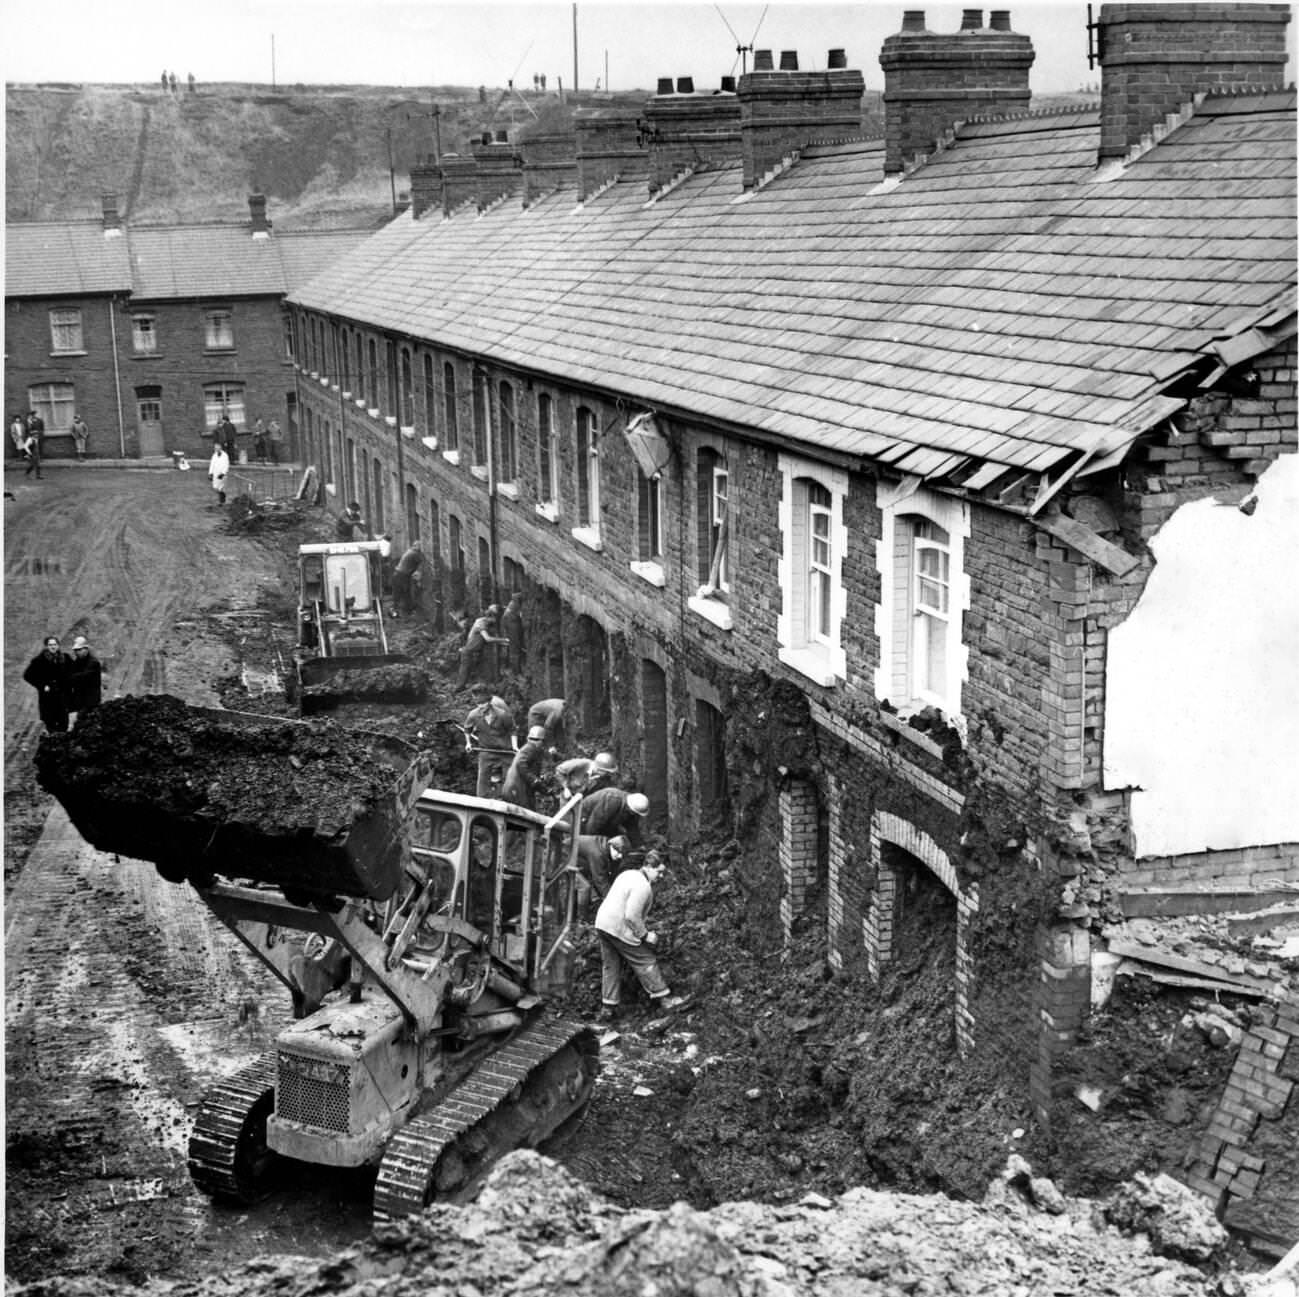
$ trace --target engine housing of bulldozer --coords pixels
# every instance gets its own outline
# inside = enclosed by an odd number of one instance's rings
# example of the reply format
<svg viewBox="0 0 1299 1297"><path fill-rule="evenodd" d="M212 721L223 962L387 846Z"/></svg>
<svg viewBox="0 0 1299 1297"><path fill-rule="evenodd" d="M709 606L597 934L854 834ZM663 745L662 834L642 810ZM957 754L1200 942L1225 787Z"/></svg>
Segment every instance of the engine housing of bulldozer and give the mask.
<svg viewBox="0 0 1299 1297"><path fill-rule="evenodd" d="M268 1121L268 1144L274 1152L303 1161L341 1167L360 1166L378 1159L394 1131L405 1125L425 1083L419 1045L415 1042L395 1004L382 996L356 1002L332 1003L283 1030L278 1037L275 1108Z"/></svg>

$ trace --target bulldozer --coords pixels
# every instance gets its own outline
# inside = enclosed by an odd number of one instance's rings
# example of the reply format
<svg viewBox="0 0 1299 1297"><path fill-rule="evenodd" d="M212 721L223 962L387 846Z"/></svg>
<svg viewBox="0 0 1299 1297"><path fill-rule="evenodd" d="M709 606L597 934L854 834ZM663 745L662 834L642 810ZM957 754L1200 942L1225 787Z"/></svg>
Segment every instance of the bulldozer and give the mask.
<svg viewBox="0 0 1299 1297"><path fill-rule="evenodd" d="M307 781L311 754L322 746L318 722L253 717L156 698L110 700L71 735L47 735L37 753L37 775L92 846L154 862L162 878L191 885L206 906L288 989L295 1015L265 1055L214 1084L200 1102L187 1150L195 1186L214 1198L250 1205L272 1190L286 1159L327 1167L373 1169L375 1221L407 1216L436 1199L466 1199L503 1152L543 1142L588 1103L598 1070L598 1042L591 1027L556 1017L551 1006L573 974L579 796L548 817L505 802L426 787L428 763L400 740L328 726L332 744L356 775L334 793L322 792L298 820L257 820L258 785L280 767ZM137 740L164 749L172 737L186 752L187 768L143 770ZM196 806L190 791L216 768L233 771L232 791ZM250 789L240 805L235 783Z"/></svg>
<svg viewBox="0 0 1299 1297"><path fill-rule="evenodd" d="M427 696L428 679L406 654L394 652L389 648L379 542L374 540L303 544L298 551L298 633L291 666L285 677L286 694L303 715L328 709L347 701L418 701Z"/></svg>

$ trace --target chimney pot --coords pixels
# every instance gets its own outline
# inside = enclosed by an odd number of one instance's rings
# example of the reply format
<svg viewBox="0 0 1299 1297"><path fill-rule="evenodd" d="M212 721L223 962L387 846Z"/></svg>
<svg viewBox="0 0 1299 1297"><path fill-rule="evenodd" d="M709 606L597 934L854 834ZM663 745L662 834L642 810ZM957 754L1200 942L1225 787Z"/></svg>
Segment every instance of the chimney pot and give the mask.
<svg viewBox="0 0 1299 1297"><path fill-rule="evenodd" d="M797 51L789 50L781 51L780 60L780 70L785 71L798 71L798 58Z"/></svg>
<svg viewBox="0 0 1299 1297"><path fill-rule="evenodd" d="M837 48L828 50L827 62L827 66L829 70L847 69L847 63L845 50L841 48Z"/></svg>
<svg viewBox="0 0 1299 1297"><path fill-rule="evenodd" d="M983 24L983 14L981 9L964 9L960 30L964 31L979 30Z"/></svg>
<svg viewBox="0 0 1299 1297"><path fill-rule="evenodd" d="M497 143L508 143L508 131L504 130L498 130L495 135L495 139Z"/></svg>
<svg viewBox="0 0 1299 1297"><path fill-rule="evenodd" d="M662 95L668 95L674 93L674 86L673 79L669 77L665 78L660 77L657 82L657 94Z"/></svg>
<svg viewBox="0 0 1299 1297"><path fill-rule="evenodd" d="M265 194L258 193L249 195L248 200L253 237L270 235L271 223L267 218L266 213L267 200Z"/></svg>
<svg viewBox="0 0 1299 1297"><path fill-rule="evenodd" d="M676 84L677 93L682 94L694 94L694 89L693 78L688 75L683 77L678 77Z"/></svg>
<svg viewBox="0 0 1299 1297"><path fill-rule="evenodd" d="M736 90L736 78L732 75L728 75L721 78L720 89L722 93L734 93Z"/></svg>
<svg viewBox="0 0 1299 1297"><path fill-rule="evenodd" d="M989 25L992 30L1011 32L1010 12L1005 10L991 10Z"/></svg>
<svg viewBox="0 0 1299 1297"><path fill-rule="evenodd" d="M105 194L101 196L102 216L102 221L105 234L116 234L121 232L122 222L118 208L116 194Z"/></svg>
<svg viewBox="0 0 1299 1297"><path fill-rule="evenodd" d="M771 49L761 49L754 52L754 58L753 71L770 71L774 70L773 55Z"/></svg>
<svg viewBox="0 0 1299 1297"><path fill-rule="evenodd" d="M902 28L902 32L920 32L926 30L925 23L925 11L904 11Z"/></svg>
<svg viewBox="0 0 1299 1297"><path fill-rule="evenodd" d="M488 131L481 132L480 143L483 145L489 145L492 141L492 134Z"/></svg>

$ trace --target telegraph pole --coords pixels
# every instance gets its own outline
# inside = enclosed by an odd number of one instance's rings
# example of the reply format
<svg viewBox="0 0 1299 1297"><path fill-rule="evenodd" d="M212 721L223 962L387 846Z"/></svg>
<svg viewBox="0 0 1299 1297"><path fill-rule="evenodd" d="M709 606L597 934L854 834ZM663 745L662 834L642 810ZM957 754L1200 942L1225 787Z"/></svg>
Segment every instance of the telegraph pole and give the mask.
<svg viewBox="0 0 1299 1297"><path fill-rule="evenodd" d="M577 6L576 0L574 0L572 7L573 37L573 81L572 85L573 93L576 94L578 89L578 29Z"/></svg>

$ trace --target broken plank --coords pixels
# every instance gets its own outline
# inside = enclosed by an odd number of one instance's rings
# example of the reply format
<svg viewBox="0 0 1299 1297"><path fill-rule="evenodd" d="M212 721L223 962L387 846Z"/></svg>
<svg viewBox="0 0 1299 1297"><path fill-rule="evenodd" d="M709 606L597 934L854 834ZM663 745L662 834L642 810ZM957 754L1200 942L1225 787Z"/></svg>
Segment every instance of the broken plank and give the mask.
<svg viewBox="0 0 1299 1297"><path fill-rule="evenodd" d="M1201 961L1171 954L1133 942L1112 939L1109 943L1109 952L1120 957L1169 969L1206 979L1235 986L1249 986L1265 994L1271 994L1273 989L1270 983L1251 978L1226 973L1215 966Z"/></svg>
<svg viewBox="0 0 1299 1297"><path fill-rule="evenodd" d="M1251 998L1266 997L1270 992L1254 985L1202 978L1176 973L1133 960L1125 960L1116 967L1116 975L1146 977L1161 984L1187 989L1203 990L1217 994L1228 994Z"/></svg>
<svg viewBox="0 0 1299 1297"><path fill-rule="evenodd" d="M1045 531L1068 544L1087 558L1118 576L1125 575L1139 564L1140 560L1120 547L1113 544L1077 521L1058 514L1050 516L1037 517L1032 520Z"/></svg>

